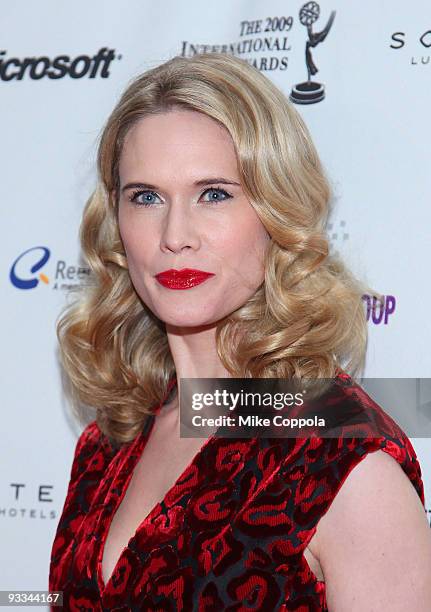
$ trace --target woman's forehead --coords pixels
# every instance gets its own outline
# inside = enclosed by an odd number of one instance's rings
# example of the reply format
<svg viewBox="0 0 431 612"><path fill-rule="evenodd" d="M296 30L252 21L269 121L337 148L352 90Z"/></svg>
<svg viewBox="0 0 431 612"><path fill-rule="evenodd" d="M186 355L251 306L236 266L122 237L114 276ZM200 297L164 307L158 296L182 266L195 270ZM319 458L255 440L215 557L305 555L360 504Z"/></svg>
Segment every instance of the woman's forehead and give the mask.
<svg viewBox="0 0 431 612"><path fill-rule="evenodd" d="M163 113L152 114L138 120L129 130L125 138L125 144L132 142L143 145L150 140L152 144L161 140L175 146L191 145L200 146L208 146L207 138L211 137L213 141L233 145L231 137L227 129L212 118L202 113L190 110L176 109Z"/></svg>
<svg viewBox="0 0 431 612"><path fill-rule="evenodd" d="M165 174L171 177L177 175L179 179L186 178L188 182L194 182L210 176L228 177L238 182L237 161L235 149L229 133L212 119L201 114L188 111L174 111L161 115L152 115L144 118L131 128L125 139L120 160L120 174L133 174L145 170L147 182L151 182L150 173ZM152 180L161 180L154 176Z"/></svg>

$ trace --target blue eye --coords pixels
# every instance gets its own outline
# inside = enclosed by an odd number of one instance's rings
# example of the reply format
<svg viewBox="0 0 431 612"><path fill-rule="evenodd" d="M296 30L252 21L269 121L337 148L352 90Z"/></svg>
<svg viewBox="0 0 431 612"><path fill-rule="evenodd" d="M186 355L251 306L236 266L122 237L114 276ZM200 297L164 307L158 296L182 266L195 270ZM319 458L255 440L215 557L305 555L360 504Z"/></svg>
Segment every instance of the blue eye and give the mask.
<svg viewBox="0 0 431 612"><path fill-rule="evenodd" d="M213 194L222 194L222 198L221 199L219 195L215 198L211 198L210 201L214 202L223 201L228 199L232 197L232 196L223 189L219 188L209 188L201 195L204 195L210 192L214 193Z"/></svg>
<svg viewBox="0 0 431 612"><path fill-rule="evenodd" d="M138 190L133 193L129 200L140 206L150 206L155 202L149 198L158 196L155 192Z"/></svg>

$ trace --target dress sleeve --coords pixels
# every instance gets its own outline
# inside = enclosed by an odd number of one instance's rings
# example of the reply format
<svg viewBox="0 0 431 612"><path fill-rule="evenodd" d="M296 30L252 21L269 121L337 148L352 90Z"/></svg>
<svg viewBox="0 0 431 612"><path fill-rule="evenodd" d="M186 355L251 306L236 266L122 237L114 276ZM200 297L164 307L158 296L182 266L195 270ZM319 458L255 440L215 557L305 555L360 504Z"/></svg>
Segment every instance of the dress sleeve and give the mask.
<svg viewBox="0 0 431 612"><path fill-rule="evenodd" d="M297 493L298 512L301 517L298 521L302 533L298 535L302 541L301 550L305 550L316 531L319 520L327 511L352 470L370 453L381 450L392 456L399 464L415 489L425 510L424 489L421 470L415 451L408 437L401 431L399 437L360 438L324 439L311 440L307 453L320 455L320 461L312 463L312 469L301 480ZM304 555L301 559L307 573L317 580L311 571Z"/></svg>
<svg viewBox="0 0 431 612"><path fill-rule="evenodd" d="M74 544L74 536L89 508L98 486L102 480L108 463L112 454L110 446L98 427L97 422L93 421L85 427L78 440L75 449L66 497L52 546L49 579L49 589L54 591L57 584L62 584L62 574L64 562L69 550Z"/></svg>
<svg viewBox="0 0 431 612"><path fill-rule="evenodd" d="M385 434L378 437L354 438L311 438L297 442L297 452L285 462L282 469L283 481L288 484L290 491L286 509L287 516L293 518L289 540L289 545L296 554L297 583L292 587L291 598L300 597L305 587L314 589L321 599L322 609L327 610L325 583L314 574L307 561L304 552L316 531L318 523L327 511L352 470L370 453L381 450L392 456L399 464L409 479L418 495L423 506L425 505L424 490L420 465L411 442L402 430L398 428L398 435Z"/></svg>
<svg viewBox="0 0 431 612"><path fill-rule="evenodd" d="M330 443L337 443L337 457L332 466L333 482L327 486L327 493L330 502L334 498L352 470L370 453L380 450L392 456L399 464L417 492L423 506L425 505L424 488L422 480L422 473L417 456L409 439L401 430L396 438L384 435L377 438L345 438L326 441ZM334 444L329 444L328 453L325 463L330 466L331 458L330 454Z"/></svg>
<svg viewBox="0 0 431 612"><path fill-rule="evenodd" d="M328 397L326 406L328 410L348 411L352 406L360 408L361 421L357 427L354 421L342 427L342 436L324 439L320 438L311 439L307 449L306 464L308 468L302 486L310 493L314 490L316 478L323 479L323 497L330 503L354 467L370 453L381 450L392 456L400 465L415 489L423 506L425 506L424 489L421 470L416 453L407 435L394 419L387 413L357 384L347 374L338 378Z"/></svg>
<svg viewBox="0 0 431 612"><path fill-rule="evenodd" d="M89 458L96 452L100 445L101 437L101 433L95 420L85 427L78 439L75 449L71 470L69 487L74 487L85 472Z"/></svg>

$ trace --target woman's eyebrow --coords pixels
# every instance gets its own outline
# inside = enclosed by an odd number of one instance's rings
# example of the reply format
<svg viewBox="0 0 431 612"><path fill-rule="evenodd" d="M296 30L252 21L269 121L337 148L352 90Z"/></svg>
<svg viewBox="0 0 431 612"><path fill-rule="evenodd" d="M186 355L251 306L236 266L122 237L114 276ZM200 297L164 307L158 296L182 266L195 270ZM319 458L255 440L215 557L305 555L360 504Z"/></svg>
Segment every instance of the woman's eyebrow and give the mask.
<svg viewBox="0 0 431 612"><path fill-rule="evenodd" d="M228 179L221 177L210 178L212 177L208 178L205 178L195 182L194 185L197 186L202 186L215 183L228 184L230 184L240 186L238 182Z"/></svg>
<svg viewBox="0 0 431 612"><path fill-rule="evenodd" d="M209 177L194 182L194 186L202 186L216 183L233 185L240 186L240 183L233 180L220 177ZM123 192L128 189L134 188L156 190L160 188L149 183L137 182L132 182L127 184L120 190Z"/></svg>

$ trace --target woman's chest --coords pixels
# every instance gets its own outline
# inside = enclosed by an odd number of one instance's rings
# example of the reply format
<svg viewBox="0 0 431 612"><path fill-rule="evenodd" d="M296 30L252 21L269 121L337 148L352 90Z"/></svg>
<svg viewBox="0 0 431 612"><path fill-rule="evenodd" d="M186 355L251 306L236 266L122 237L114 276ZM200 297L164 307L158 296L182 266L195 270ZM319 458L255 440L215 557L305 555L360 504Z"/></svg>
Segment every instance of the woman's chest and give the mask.
<svg viewBox="0 0 431 612"><path fill-rule="evenodd" d="M158 471L154 462L151 469L138 469L138 457L118 460L110 471L110 479L100 489L77 537L73 561L73 571L76 583L93 575L105 609L124 604L125 598L146 609L168 601L179 609L201 610L227 607L238 601L259 605L264 609L282 609L283 603L300 601L304 596L323 605L324 588L309 571L304 552L312 533L314 519L306 513L297 494L299 481L296 473L279 475L279 457L270 449L256 449L249 440L219 441L211 443L190 462L173 487L160 477L166 466ZM105 567L101 567L104 542L106 546ZM178 467L169 473L171 481L179 471Z"/></svg>
<svg viewBox="0 0 431 612"><path fill-rule="evenodd" d="M138 464L124 496L112 519L111 523L106 527L105 541L102 559L102 574L106 585L122 553L140 526L152 511L164 498L178 477L179 471L182 472L188 464L189 459L185 454L180 467L177 463L168 462L162 470L162 464L155 464L152 469L144 462ZM314 547L315 533L304 550L304 556L311 570L319 580L324 580L323 573Z"/></svg>
<svg viewBox="0 0 431 612"><path fill-rule="evenodd" d="M293 487L289 487L283 480L271 477L271 470L262 471L253 460L230 468L224 473L220 467L227 456L223 451L218 457L212 457L210 465L218 465L219 469L207 478L202 478L203 464L192 462L184 472L177 487L170 486L181 468L166 471L142 462L138 464L122 501L119 505L110 526L105 528L105 550L103 554L103 573L108 599L113 584L118 585L129 561L134 560L126 588L130 588L133 574L140 576L133 588L143 596L142 605L151 606L163 596L165 588L179 589L175 581L178 577L185 590L176 603L180 609L192 609L197 601L210 601L212 606L222 602L221 608L248 593L245 598L251 603L256 599L266 606L277 605L287 599L303 596L307 590L312 599L315 595L314 576L309 574L309 568L320 580L321 574L318 562L304 543L304 535L294 521ZM241 448L236 446L227 462L227 466ZM187 599L192 593L194 599L187 603ZM114 580L108 583L112 573ZM233 592L234 584L239 590Z"/></svg>
<svg viewBox="0 0 431 612"><path fill-rule="evenodd" d="M123 551L140 526L164 501L166 496L189 465L203 443L201 439L195 440L181 440L174 445L165 443L146 447L145 452L138 462L118 504L111 519L106 521L102 561L102 575L106 585Z"/></svg>

